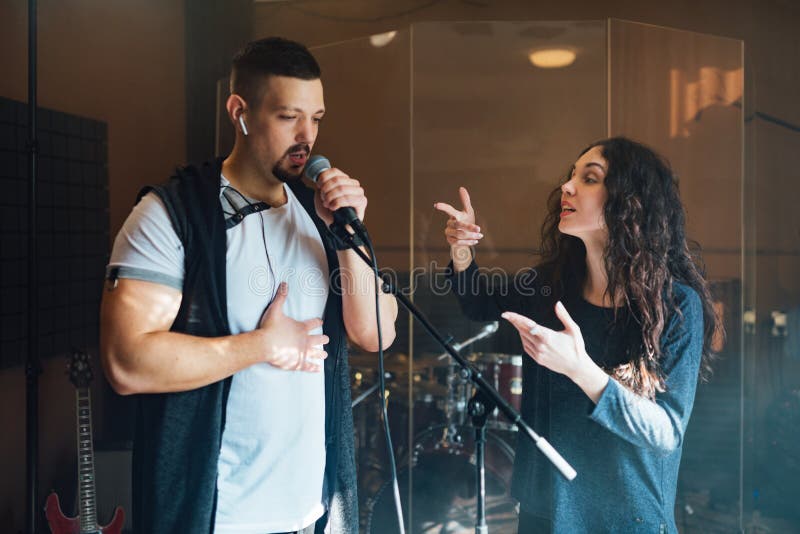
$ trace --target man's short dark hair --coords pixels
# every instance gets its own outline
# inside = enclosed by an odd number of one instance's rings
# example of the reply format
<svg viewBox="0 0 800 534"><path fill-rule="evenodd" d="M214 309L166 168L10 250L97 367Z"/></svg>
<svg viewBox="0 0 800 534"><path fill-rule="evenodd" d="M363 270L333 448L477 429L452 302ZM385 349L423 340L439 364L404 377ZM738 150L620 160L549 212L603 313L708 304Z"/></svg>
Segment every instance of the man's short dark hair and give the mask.
<svg viewBox="0 0 800 534"><path fill-rule="evenodd" d="M230 81L231 92L239 95L252 107L257 106L261 99L264 85L269 76L277 75L308 80L320 79L321 70L316 60L306 47L300 43L277 37L270 37L248 43L233 57Z"/></svg>

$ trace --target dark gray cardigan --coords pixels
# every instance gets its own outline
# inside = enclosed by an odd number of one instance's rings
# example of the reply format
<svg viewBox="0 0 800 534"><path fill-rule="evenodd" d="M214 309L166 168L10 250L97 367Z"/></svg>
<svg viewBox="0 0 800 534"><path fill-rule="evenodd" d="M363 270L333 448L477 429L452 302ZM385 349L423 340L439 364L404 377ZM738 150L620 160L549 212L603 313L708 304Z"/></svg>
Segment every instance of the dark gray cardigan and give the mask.
<svg viewBox="0 0 800 534"><path fill-rule="evenodd" d="M230 378L198 389L176 393L139 395L133 456L133 513L134 531L142 534L209 533L213 531L216 503L217 463L225 421L225 408L231 382ZM171 330L197 336L212 337L230 335L226 299L226 229L219 198L219 185L222 159L181 169L165 185L143 188L138 198L153 190L164 203L174 227L185 249L185 271L182 302ZM329 355L324 364L326 411L326 476L328 520L326 531L341 533L357 532L358 518L349 372L341 296L330 290L324 313L324 332L331 339L325 348ZM332 288L338 285L338 263L334 244L326 227L316 214L311 190L298 181L290 187L317 226L326 251Z"/></svg>

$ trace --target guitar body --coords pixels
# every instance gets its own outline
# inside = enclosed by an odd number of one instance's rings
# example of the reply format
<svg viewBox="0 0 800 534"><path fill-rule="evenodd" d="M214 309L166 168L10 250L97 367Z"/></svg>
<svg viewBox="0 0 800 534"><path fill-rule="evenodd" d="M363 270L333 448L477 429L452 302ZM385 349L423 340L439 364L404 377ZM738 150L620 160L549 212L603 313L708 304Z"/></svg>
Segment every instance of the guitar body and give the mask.
<svg viewBox="0 0 800 534"><path fill-rule="evenodd" d="M78 517L73 518L69 518L64 515L60 507L58 495L54 492L50 493L46 501L45 514L52 534L80 534L80 523Z"/></svg>
<svg viewBox="0 0 800 534"><path fill-rule="evenodd" d="M52 534L81 534L79 517L69 518L64 515L60 507L59 499L56 493L51 493L46 500L45 513ZM122 507L116 507L112 520L107 526L98 526L97 532L104 534L121 534L124 522L124 513Z"/></svg>

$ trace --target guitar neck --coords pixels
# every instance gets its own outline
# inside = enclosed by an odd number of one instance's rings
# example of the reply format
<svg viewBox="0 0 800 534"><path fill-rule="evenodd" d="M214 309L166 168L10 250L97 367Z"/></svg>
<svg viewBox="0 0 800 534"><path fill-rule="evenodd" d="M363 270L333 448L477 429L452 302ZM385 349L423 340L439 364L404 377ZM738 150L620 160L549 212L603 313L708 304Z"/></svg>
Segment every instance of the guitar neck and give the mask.
<svg viewBox="0 0 800 534"><path fill-rule="evenodd" d="M77 406L78 446L78 489L80 528L81 532L95 532L97 528L96 496L92 434L92 424L90 392L88 387L77 388L76 395Z"/></svg>

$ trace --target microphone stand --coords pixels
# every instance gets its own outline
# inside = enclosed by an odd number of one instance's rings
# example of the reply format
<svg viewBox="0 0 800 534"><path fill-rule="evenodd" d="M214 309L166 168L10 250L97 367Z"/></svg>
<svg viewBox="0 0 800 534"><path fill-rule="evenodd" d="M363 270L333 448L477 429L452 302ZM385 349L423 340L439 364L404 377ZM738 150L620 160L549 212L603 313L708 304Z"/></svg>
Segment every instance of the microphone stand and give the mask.
<svg viewBox="0 0 800 534"><path fill-rule="evenodd" d="M476 534L488 534L488 526L485 520L485 451L486 435L485 428L488 415L494 408L492 401L485 396L482 391L478 390L469 401L468 409L475 431L475 447L476 461L475 465L477 506L475 530Z"/></svg>
<svg viewBox="0 0 800 534"><path fill-rule="evenodd" d="M549 443L545 438L537 434L522 418L520 413L501 396L484 377L481 372L462 356L452 344L438 332L416 305L412 302L395 287L382 275L380 279L382 292L394 295L408 311L460 366L464 377L470 380L482 397L479 399L485 413L489 413L488 407L496 406L512 424L522 431L550 461L567 480L573 480L577 474L574 469ZM331 231L336 238L340 239L354 251L374 271L374 264L353 240L354 235L341 228ZM483 488L482 478L483 468L480 461L478 479L479 489ZM476 533L486 534L485 518L483 518L483 527L476 526ZM479 491L479 514L483 515L481 496L483 492ZM480 444L476 438L476 446L483 446L486 437L483 432ZM365 230L358 236L365 241L369 239Z"/></svg>
<svg viewBox="0 0 800 534"><path fill-rule="evenodd" d="M37 132L37 45L38 41L37 18L37 0L28 0L28 7L28 165L28 236L27 259L28 273L27 286L28 306L27 315L27 353L25 369L26 387L26 533L33 534L39 531L39 517L41 513L39 498L39 376L42 372L39 351L39 298L38 283L39 261L37 220L38 176L38 162L39 150Z"/></svg>

